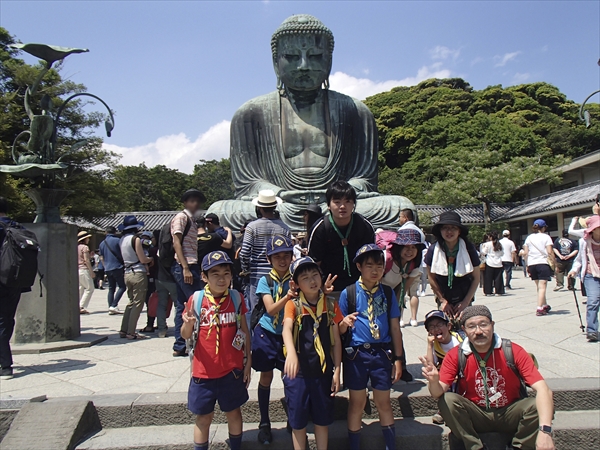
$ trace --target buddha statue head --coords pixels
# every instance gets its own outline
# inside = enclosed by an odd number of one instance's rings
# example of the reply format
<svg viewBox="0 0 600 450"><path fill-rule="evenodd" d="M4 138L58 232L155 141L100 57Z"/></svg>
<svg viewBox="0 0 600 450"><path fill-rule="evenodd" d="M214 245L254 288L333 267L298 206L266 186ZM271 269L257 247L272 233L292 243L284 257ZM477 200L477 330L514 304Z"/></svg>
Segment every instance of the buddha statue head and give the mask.
<svg viewBox="0 0 600 450"><path fill-rule="evenodd" d="M278 90L289 89L293 91L314 91L319 89L323 86L327 89L329 84L328 80L332 65L332 58L334 46L334 38L332 32L318 19L310 15L301 14L292 16L285 20L272 36L271 45L274 68L277 75Z"/></svg>

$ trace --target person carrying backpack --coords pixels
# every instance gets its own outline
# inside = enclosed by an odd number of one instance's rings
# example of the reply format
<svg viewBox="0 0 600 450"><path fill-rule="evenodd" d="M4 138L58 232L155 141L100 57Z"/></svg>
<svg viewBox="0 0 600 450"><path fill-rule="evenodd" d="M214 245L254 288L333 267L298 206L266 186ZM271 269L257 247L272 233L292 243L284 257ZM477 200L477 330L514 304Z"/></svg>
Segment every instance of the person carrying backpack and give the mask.
<svg viewBox="0 0 600 450"><path fill-rule="evenodd" d="M14 329L16 311L22 292L29 291L34 282L37 271L37 257L39 246L35 235L8 217L8 202L4 197L0 197L0 370L0 380L7 380L13 378L13 362L10 342Z"/></svg>
<svg viewBox="0 0 600 450"><path fill-rule="evenodd" d="M102 260L109 285L107 298L108 304L108 314L113 315L122 314L122 311L118 308L118 304L126 290L124 275L124 265L120 247L120 239L117 235L116 227L110 226L105 231L106 237L100 244L99 248L100 256Z"/></svg>
<svg viewBox="0 0 600 450"><path fill-rule="evenodd" d="M479 432L498 432L511 435L510 448L528 450L555 450L552 434L552 422L554 411L552 392L539 372L532 357L520 346L503 339L494 332L494 324L490 310L484 305L466 307L462 316L462 327L467 337L460 345L449 350L445 356L440 371L425 357L419 357L423 365L422 374L427 380L430 393L438 402L440 413L453 436L461 441L467 450L479 450L487 448L480 439ZM536 397L527 397L525 384L536 391ZM449 391L456 378L458 382L457 393Z"/></svg>

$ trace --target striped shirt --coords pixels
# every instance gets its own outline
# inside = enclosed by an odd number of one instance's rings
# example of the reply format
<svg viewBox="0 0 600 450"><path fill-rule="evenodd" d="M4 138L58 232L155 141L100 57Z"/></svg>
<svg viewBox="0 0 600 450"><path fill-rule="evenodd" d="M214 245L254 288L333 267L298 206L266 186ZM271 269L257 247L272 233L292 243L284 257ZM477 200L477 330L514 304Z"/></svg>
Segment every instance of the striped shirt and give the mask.
<svg viewBox="0 0 600 450"><path fill-rule="evenodd" d="M183 252L188 264L198 264L198 248L197 237L198 231L197 226L190 213L186 209L176 215L171 222L171 233L174 239L178 239L177 234L183 235L188 221L190 222L189 230L183 240L182 245ZM175 254L175 259L178 263L179 261L177 254Z"/></svg>
<svg viewBox="0 0 600 450"><path fill-rule="evenodd" d="M290 228L284 222L279 219L261 218L250 223L246 228L240 255L242 271L250 273L250 281L251 285L257 286L260 279L269 273L271 268L266 255L266 245L270 238L275 235L283 235L291 238Z"/></svg>

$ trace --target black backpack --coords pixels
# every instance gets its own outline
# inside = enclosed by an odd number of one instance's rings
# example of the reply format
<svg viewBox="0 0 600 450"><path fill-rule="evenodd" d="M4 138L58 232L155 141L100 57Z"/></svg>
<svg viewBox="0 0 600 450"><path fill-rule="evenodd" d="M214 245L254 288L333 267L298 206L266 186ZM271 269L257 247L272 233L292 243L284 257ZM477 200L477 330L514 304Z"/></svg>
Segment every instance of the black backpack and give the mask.
<svg viewBox="0 0 600 450"><path fill-rule="evenodd" d="M347 313L348 315L356 312L356 283L353 283L346 288L348 309ZM382 284L381 285L383 289L386 302L386 313L388 313L388 317L390 322L390 331L391 329L391 318L389 318L390 304L391 299L393 294L392 287ZM347 332L342 336L343 345L344 349L350 346L352 328L348 328Z"/></svg>
<svg viewBox="0 0 600 450"><path fill-rule="evenodd" d="M527 386L515 363L512 345L511 341L507 339L502 339L501 346L504 353L507 365L515 374L520 381L520 398L528 398L527 390ZM464 371L466 366L467 356L464 352L460 344L458 352L458 367L459 371L458 376L459 379L464 378ZM537 362L534 356L530 354L536 366L537 368Z"/></svg>
<svg viewBox="0 0 600 450"><path fill-rule="evenodd" d="M173 244L173 238L171 232L171 220L162 227L159 235L158 250L158 260L160 265L170 273L173 264L175 260L175 252ZM191 221L190 219L186 214L187 220L185 228L183 232L182 239L186 237L191 227Z"/></svg>
<svg viewBox="0 0 600 450"><path fill-rule="evenodd" d="M32 232L24 228L7 225L0 222L4 229L5 233L5 237L0 250L0 283L8 287L17 287L23 289L30 289L33 284L38 273L38 255L40 248L36 235Z"/></svg>
<svg viewBox="0 0 600 450"><path fill-rule="evenodd" d="M261 295L257 303L252 311L250 321L250 331L252 332L262 317L266 312L266 308L263 300ZM274 286L274 282L272 278L267 275L267 282L272 295L274 295L272 291Z"/></svg>

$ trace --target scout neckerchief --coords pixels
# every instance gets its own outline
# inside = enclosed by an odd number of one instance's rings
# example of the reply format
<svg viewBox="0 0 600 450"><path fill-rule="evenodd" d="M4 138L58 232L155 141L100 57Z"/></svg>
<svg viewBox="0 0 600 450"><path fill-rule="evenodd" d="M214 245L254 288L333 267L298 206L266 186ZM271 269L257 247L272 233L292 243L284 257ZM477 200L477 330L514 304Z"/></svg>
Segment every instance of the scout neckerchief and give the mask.
<svg viewBox="0 0 600 450"><path fill-rule="evenodd" d="M492 341L491 347L482 359L480 355L470 341L469 343L471 350L478 362L478 367L481 373L483 379L484 393L485 393L486 409L490 409L490 403L488 391L487 380L487 371L486 369L487 361L494 351L496 343L496 338L494 334Z"/></svg>
<svg viewBox="0 0 600 450"><path fill-rule="evenodd" d="M209 329L207 335L207 340L211 333L214 324L216 330L216 342L215 349L217 355L219 352L220 322L220 309L222 305L229 296L229 290L227 289L223 294L218 303L213 296L208 285L204 288L204 294L208 301L213 311L213 317L209 324Z"/></svg>
<svg viewBox="0 0 600 450"><path fill-rule="evenodd" d="M400 267L400 273L402 278L401 285L401 289L400 296L398 300L399 307L401 311L405 308L406 283L406 282L408 278L409 269L409 265L412 261L408 261L401 269Z"/></svg>
<svg viewBox="0 0 600 450"><path fill-rule="evenodd" d="M319 299L316 306L317 309L316 316L313 310L314 305L312 305L307 301L303 292L300 292L300 299L302 306L309 314L313 321L313 339L315 350L319 357L322 371L324 374L326 370L326 359L320 336L318 332L320 324L325 307L326 302L324 294L320 293Z"/></svg>
<svg viewBox="0 0 600 450"><path fill-rule="evenodd" d="M336 232L340 239L343 247L344 255L344 270L346 270L349 276L352 277L350 260L348 252L348 238L351 232L353 224L354 215L352 212L351 220L347 228L345 235L343 235L335 223L331 213L329 216L329 220L333 228Z"/></svg>
<svg viewBox="0 0 600 450"><path fill-rule="evenodd" d="M362 276L359 279L359 284L366 294L367 294L368 300L367 312L371 334L374 339L379 340L380 338L379 326L375 323L374 310L374 295L378 292L379 288L379 283L376 284L372 289L368 289L362 280Z"/></svg>
<svg viewBox="0 0 600 450"><path fill-rule="evenodd" d="M272 280L278 284L278 287L273 299L275 304L284 296L283 291L284 286L285 282L291 279L291 275L288 269L287 273L284 276L280 278L278 272L274 269L272 269L269 274ZM273 316L273 327L276 328L279 321L280 312Z"/></svg>
<svg viewBox="0 0 600 450"><path fill-rule="evenodd" d="M442 247L446 255L448 267L448 286L451 290L453 286L453 281L455 269L455 265L456 259L460 246L460 242L458 241L454 249L450 251L445 241L442 242Z"/></svg>

